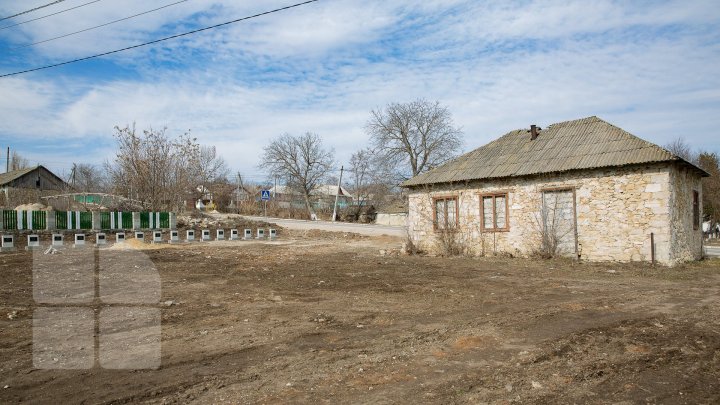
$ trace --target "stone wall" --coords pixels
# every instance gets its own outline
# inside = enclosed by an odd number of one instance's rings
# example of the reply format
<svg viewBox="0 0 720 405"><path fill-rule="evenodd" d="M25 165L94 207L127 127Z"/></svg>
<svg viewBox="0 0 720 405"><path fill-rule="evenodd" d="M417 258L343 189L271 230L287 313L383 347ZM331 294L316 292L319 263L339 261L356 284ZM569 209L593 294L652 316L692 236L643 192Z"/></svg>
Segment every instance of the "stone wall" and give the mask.
<svg viewBox="0 0 720 405"><path fill-rule="evenodd" d="M405 226L407 222L407 213L377 213L376 215L375 224L379 225L396 226Z"/></svg>
<svg viewBox="0 0 720 405"><path fill-rule="evenodd" d="M697 191L700 211L700 218L702 218L702 189L700 177L696 175L694 171L682 166L675 166L670 171L670 191L671 222L672 226L671 231L671 261L680 262L700 259L702 255L702 240L701 223L694 230L693 221L693 191Z"/></svg>
<svg viewBox="0 0 720 405"><path fill-rule="evenodd" d="M692 189L699 186L699 175L667 164L654 164L641 166L571 172L560 174L472 182L412 189L409 194L408 230L415 243L425 250L438 251L438 232L433 229L432 197L455 196L459 199L459 223L457 237L472 255L509 254L516 256L530 256L540 251L542 230L541 206L543 190L565 188L575 190L578 254L582 260L597 261L651 261L650 233L654 234L657 262L668 265L698 258L700 233L692 231L692 224L686 224L692 217ZM480 232L480 194L508 192L509 230L494 232ZM572 250L563 253L574 257L576 253L572 242ZM575 235L568 235L574 243ZM689 192L689 212L687 204Z"/></svg>

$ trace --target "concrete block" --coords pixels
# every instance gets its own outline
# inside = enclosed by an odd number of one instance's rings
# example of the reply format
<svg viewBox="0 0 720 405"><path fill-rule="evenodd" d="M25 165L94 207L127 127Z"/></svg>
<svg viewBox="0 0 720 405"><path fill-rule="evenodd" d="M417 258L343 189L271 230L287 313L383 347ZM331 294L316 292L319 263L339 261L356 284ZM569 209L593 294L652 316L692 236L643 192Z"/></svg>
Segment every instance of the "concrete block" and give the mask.
<svg viewBox="0 0 720 405"><path fill-rule="evenodd" d="M270 228L269 231L269 238L272 240L277 238L277 230L272 228Z"/></svg>
<svg viewBox="0 0 720 405"><path fill-rule="evenodd" d="M238 240L239 238L239 233L238 229L231 229L230 240Z"/></svg>
<svg viewBox="0 0 720 405"><path fill-rule="evenodd" d="M210 230L206 229L203 229L202 232L201 240L204 241L211 241Z"/></svg>
<svg viewBox="0 0 720 405"><path fill-rule="evenodd" d="M195 239L195 231L193 230L187 230L186 233L186 240L189 241L194 241Z"/></svg>
<svg viewBox="0 0 720 405"><path fill-rule="evenodd" d="M171 230L170 233L170 238L169 242L172 243L178 243L180 242L179 237L179 231L175 230Z"/></svg>
<svg viewBox="0 0 720 405"><path fill-rule="evenodd" d="M144 232L135 232L134 234L136 239L141 240L139 241L144 242Z"/></svg>
<svg viewBox="0 0 720 405"><path fill-rule="evenodd" d="M117 243L121 243L125 242L126 236L124 232L119 232L115 234L115 242Z"/></svg>
<svg viewBox="0 0 720 405"><path fill-rule="evenodd" d="M107 244L107 237L105 233L97 233L96 236L96 246L105 245Z"/></svg>
<svg viewBox="0 0 720 405"><path fill-rule="evenodd" d="M63 246L63 234L59 234L55 233L56 234L52 234L51 245L54 246Z"/></svg>
<svg viewBox="0 0 720 405"><path fill-rule="evenodd" d="M153 231L153 236L152 243L162 243L162 232L160 231Z"/></svg>
<svg viewBox="0 0 720 405"><path fill-rule="evenodd" d="M75 234L74 237L74 246L84 246L85 244L85 239L86 235L84 234Z"/></svg>
<svg viewBox="0 0 720 405"><path fill-rule="evenodd" d="M248 240L252 239L252 230L250 229L244 229L244 235L243 239Z"/></svg>
<svg viewBox="0 0 720 405"><path fill-rule="evenodd" d="M223 240L225 239L224 234L224 230L222 229L218 229L216 232L216 240Z"/></svg>
<svg viewBox="0 0 720 405"><path fill-rule="evenodd" d="M40 247L40 240L39 235L35 234L31 234L27 236L27 249L38 248Z"/></svg>
<svg viewBox="0 0 720 405"><path fill-rule="evenodd" d="M0 248L4 251L8 251L15 250L14 243L14 237L13 235L5 234L7 235L2 235Z"/></svg>
<svg viewBox="0 0 720 405"><path fill-rule="evenodd" d="M265 237L265 230L263 229L257 229L257 239L264 239Z"/></svg>

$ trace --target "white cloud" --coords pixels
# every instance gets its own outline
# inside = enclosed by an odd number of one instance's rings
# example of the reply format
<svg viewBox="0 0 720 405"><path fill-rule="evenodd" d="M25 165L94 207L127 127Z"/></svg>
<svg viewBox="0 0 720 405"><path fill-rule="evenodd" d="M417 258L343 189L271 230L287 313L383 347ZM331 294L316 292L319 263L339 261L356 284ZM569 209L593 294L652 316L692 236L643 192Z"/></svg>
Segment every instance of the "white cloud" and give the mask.
<svg viewBox="0 0 720 405"><path fill-rule="evenodd" d="M146 49L111 58L138 71L138 76L87 78L48 73L0 80L0 121L0 131L17 138L40 137L82 140L103 139L97 156L83 157L101 161L110 154L112 126L136 122L139 128L168 126L170 133L179 134L190 128L202 143L215 144L233 168L259 176L258 159L267 140L283 133L318 132L335 151L341 164L367 141L362 129L371 109L420 97L443 102L453 112L456 123L465 129L467 150L478 146L512 129L536 123L542 125L595 114L660 145L680 135L699 147L720 150L712 131L719 126L720 79L715 72L720 56L717 31L707 27L720 22L720 12L708 2L652 2L642 5L608 2L532 2L527 4L487 2L358 2L342 0L315 4L169 43L152 50L152 55L165 57L166 65L149 59ZM254 3L191 1L136 21L37 49L36 57L72 57L152 38L157 26L173 31L173 22L201 12L198 24L205 25L290 3L286 1ZM151 8L143 2L132 0L120 9L97 10L88 6L84 26ZM27 38L41 38L67 31L72 13L54 23L22 28Z"/></svg>

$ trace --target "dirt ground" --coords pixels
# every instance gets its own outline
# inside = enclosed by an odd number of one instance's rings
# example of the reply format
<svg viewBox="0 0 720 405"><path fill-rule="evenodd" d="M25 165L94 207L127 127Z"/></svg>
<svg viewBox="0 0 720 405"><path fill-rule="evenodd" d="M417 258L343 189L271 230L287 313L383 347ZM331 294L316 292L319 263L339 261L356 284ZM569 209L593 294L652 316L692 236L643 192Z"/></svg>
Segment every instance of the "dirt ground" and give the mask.
<svg viewBox="0 0 720 405"><path fill-rule="evenodd" d="M379 254L400 246L398 239L308 233L287 235L276 242L218 242L160 246L127 243L149 257L161 277L161 367L149 370L110 370L97 367L81 370L36 369L33 365L33 313L39 309L33 298L33 252L0 253L0 403L550 403L720 403L720 261L705 261L671 269L644 265L595 264L499 258L446 258ZM63 251L52 257L62 263Z"/></svg>

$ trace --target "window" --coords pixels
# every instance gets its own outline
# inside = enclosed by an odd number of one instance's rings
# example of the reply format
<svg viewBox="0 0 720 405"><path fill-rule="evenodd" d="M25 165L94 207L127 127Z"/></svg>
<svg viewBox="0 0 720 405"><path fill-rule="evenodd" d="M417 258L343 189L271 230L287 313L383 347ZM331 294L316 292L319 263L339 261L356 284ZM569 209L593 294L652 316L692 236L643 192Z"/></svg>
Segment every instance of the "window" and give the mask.
<svg viewBox="0 0 720 405"><path fill-rule="evenodd" d="M509 229L509 226L507 214L508 208L507 197L507 193L500 194L482 195L481 198L481 209L482 227L483 231L504 231Z"/></svg>
<svg viewBox="0 0 720 405"><path fill-rule="evenodd" d="M456 197L443 197L434 199L434 229L445 229L454 227L458 225L458 206Z"/></svg>
<svg viewBox="0 0 720 405"><path fill-rule="evenodd" d="M699 199L699 195L698 191L693 191L693 228L694 230L698 230L700 225L700 212Z"/></svg>

